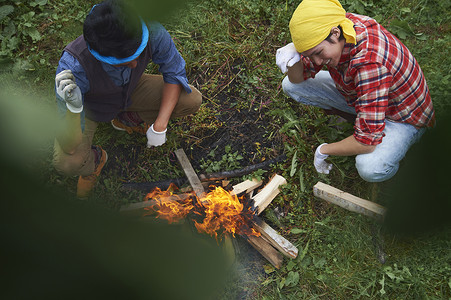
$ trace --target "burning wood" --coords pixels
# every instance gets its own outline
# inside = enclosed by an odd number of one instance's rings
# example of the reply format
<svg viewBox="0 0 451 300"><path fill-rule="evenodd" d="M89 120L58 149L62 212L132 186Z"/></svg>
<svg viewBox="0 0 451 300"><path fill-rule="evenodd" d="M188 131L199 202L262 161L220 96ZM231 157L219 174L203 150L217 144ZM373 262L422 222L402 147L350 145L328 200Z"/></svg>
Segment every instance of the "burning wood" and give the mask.
<svg viewBox="0 0 451 300"><path fill-rule="evenodd" d="M236 237L236 234L242 236L271 263L277 268L280 268L283 259L282 255L292 258L296 258L298 253L298 249L257 216L251 204L251 200L246 201L244 196L239 198L233 193L229 193L221 187L217 187L212 191L207 193L201 198L194 197L194 194L187 198L179 199L170 192L156 190L146 196L154 201L154 205L146 208L149 212L148 214L157 214L159 218L166 219L170 223L178 221L185 218L190 214L195 218L200 218L201 221L194 220L195 226L199 232L208 234L215 237L218 240L222 240L224 234L229 233Z"/></svg>
<svg viewBox="0 0 451 300"><path fill-rule="evenodd" d="M142 216L142 210L150 207L156 204L156 201L151 198L147 197L141 202L128 204L121 207L120 212L126 215L133 216ZM244 192L249 193L257 188L262 185L262 181L254 179L252 180L247 180L240 183L232 187L232 193L238 195ZM169 196L170 200L177 201L182 201L192 196L192 193L177 193L179 194ZM169 190L173 189L174 184L172 184L172 189L170 184L167 188Z"/></svg>
<svg viewBox="0 0 451 300"><path fill-rule="evenodd" d="M229 193L221 187L216 187L211 192L204 194L200 199L193 194L189 197L183 200L179 199L174 201L175 196L169 191L161 191L157 189L145 197L155 201L154 205L146 208L150 214L156 213L157 217L168 220L169 223L176 222L188 216L191 212L194 220L195 226L199 232L208 234L222 241L222 236L221 232L232 234L235 238L235 234L260 236L260 233L252 227L252 219L254 215L250 205L246 208L236 195Z"/></svg>
<svg viewBox="0 0 451 300"><path fill-rule="evenodd" d="M212 191L206 193L191 165L182 149L178 149L176 154L193 188L193 192L178 195L174 194L174 189L170 187L167 191L162 191L158 188L149 193L141 204L133 204L122 208L121 211L127 213L143 209L147 211L146 215L157 213L157 217L165 219L172 223L187 217L192 217L196 228L200 232L209 234L219 240L230 235L236 236L236 234L242 236L274 266L280 268L284 255L291 258L297 257L298 249L257 216L262 212L279 193L279 186L287 182L281 175L275 175L265 187L255 196L246 198L246 194L251 192L263 183L257 180L248 180L234 186L230 193L221 187L213 187ZM242 192L247 192L244 196L238 197Z"/></svg>

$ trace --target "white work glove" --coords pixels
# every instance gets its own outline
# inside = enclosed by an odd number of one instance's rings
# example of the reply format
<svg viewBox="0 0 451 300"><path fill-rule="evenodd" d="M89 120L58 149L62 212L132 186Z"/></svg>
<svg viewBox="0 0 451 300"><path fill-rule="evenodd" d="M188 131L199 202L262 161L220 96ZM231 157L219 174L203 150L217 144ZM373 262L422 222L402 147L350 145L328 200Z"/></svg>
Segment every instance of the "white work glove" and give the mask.
<svg viewBox="0 0 451 300"><path fill-rule="evenodd" d="M291 67L296 63L300 61L301 57L299 53L297 51L293 43L290 43L285 46L276 50L276 63L279 68L284 75L288 70L287 67Z"/></svg>
<svg viewBox="0 0 451 300"><path fill-rule="evenodd" d="M325 161L328 157L330 155L322 154L320 150L320 149L322 146L327 144L328 143L324 143L317 147L317 148L315 152L314 163L315 169L316 167L317 172L325 174L329 174L329 173L332 168L332 164L330 164Z"/></svg>
<svg viewBox="0 0 451 300"><path fill-rule="evenodd" d="M55 82L57 94L66 102L66 105L69 110L74 113L80 113L83 109L82 96L80 88L76 85L74 76L70 70L64 70L57 74L55 78Z"/></svg>
<svg viewBox="0 0 451 300"><path fill-rule="evenodd" d="M162 132L158 132L154 130L153 126L155 125L153 124L152 124L147 131L146 134L148 140L147 145L148 148L155 146L159 146L163 145L166 141L166 135L167 129L166 129Z"/></svg>

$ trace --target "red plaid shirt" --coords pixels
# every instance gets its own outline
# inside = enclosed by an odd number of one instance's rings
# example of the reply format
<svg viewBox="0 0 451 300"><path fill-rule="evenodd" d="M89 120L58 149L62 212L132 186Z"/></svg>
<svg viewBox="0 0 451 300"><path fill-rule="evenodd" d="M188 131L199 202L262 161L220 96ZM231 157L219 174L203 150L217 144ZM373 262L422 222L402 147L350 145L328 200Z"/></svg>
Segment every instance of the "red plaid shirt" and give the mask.
<svg viewBox="0 0 451 300"><path fill-rule="evenodd" d="M381 143L386 119L397 122L408 123L418 127L432 127L435 122L434 110L426 81L418 63L408 49L395 37L373 19L357 14L347 13L346 17L353 21L356 34L357 45L345 43L340 61L336 68L329 68L330 74L334 81L337 88L344 97L349 105L355 108L357 114L354 137L363 144L374 145ZM323 66L316 66L307 58L303 56L304 68L304 79L312 77L321 70Z"/></svg>

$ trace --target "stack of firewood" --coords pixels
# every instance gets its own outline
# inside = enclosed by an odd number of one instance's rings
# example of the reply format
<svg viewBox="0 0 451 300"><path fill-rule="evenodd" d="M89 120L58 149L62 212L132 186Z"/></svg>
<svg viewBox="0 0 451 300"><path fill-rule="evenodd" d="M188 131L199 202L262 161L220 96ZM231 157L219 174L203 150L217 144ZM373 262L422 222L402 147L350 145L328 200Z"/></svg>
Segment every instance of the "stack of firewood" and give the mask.
<svg viewBox="0 0 451 300"><path fill-rule="evenodd" d="M287 182L285 178L276 174L271 178L267 184L254 195L254 191L261 186L263 182L258 180L247 180L232 187L231 193L238 195L245 193L250 197L255 213L255 217L250 221L253 228L262 235L258 236L248 235L244 237L248 243L252 246L276 268L281 268L283 261L283 256L290 258L296 258L298 254L298 249L291 243L272 228L258 216L271 202L280 192L279 187ZM200 198L205 193L204 188L188 160L183 150L180 149L175 152L180 163L183 168L195 194ZM131 214L142 213L145 208L155 205L155 201L151 199L145 201L128 205L121 208L121 212L125 214ZM186 199L191 194L178 194L174 201Z"/></svg>

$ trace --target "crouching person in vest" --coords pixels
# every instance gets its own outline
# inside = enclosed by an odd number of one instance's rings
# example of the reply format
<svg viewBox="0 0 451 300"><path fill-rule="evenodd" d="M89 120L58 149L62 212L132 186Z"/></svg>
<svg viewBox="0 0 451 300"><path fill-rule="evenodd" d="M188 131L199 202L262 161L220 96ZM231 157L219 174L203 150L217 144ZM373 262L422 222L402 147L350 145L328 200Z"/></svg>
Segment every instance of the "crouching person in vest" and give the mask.
<svg viewBox="0 0 451 300"><path fill-rule="evenodd" d="M55 138L54 165L59 172L70 176L79 175L77 187L77 197L86 198L94 186L101 171L107 160L107 152L97 145L92 145L93 137L99 122L110 122L115 129L125 131L129 133L136 132L147 135L147 147L159 146L165 143L168 123L170 119L184 116L195 113L200 107L202 96L200 92L188 83L185 70L185 62L177 50L170 35L161 24L154 22L146 23L138 17L132 17L125 14L125 2L108 0L94 6L85 19L82 35L65 47L57 68L55 81L58 110L65 119L66 129L64 134ZM158 64L161 75L143 74L150 60Z"/></svg>

